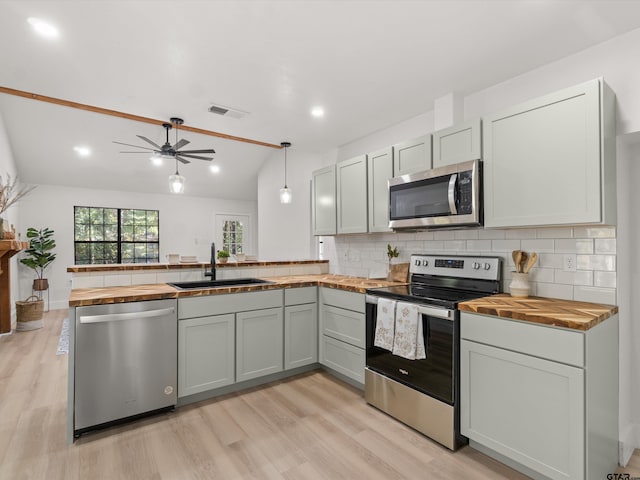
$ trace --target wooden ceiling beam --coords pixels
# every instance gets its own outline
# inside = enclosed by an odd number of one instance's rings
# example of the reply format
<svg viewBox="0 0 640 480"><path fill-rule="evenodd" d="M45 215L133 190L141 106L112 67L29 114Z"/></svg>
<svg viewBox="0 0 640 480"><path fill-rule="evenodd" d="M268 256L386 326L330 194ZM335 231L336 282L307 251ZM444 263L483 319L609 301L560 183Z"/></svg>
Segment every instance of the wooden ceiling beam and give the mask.
<svg viewBox="0 0 640 480"><path fill-rule="evenodd" d="M71 101L10 88L6 87L0 86L0 92L11 95L73 108L135 121L162 126L167 120L159 120L95 106L79 103ZM179 130L217 137L229 140L252 144L281 150L282 146L278 145L251 139L226 134L222 133L189 126L184 124L179 127Z"/></svg>

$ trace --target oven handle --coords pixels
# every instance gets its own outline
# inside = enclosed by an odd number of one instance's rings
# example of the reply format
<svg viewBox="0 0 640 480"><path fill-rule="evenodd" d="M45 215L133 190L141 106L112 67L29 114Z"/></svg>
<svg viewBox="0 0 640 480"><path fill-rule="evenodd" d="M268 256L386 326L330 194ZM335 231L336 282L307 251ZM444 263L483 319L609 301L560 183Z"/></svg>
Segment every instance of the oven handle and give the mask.
<svg viewBox="0 0 640 480"><path fill-rule="evenodd" d="M447 309L427 306L425 305L418 305L418 310L419 314L440 318L452 321L454 320L454 310ZM377 305L379 297L370 295L366 295L365 298L366 303L371 304L375 304Z"/></svg>

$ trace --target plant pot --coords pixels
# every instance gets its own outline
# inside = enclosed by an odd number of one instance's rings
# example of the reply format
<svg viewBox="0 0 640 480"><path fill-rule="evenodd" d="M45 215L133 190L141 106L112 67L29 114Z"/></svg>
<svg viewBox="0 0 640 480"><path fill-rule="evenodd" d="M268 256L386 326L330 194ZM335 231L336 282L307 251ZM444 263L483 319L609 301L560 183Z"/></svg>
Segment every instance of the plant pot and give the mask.
<svg viewBox="0 0 640 480"><path fill-rule="evenodd" d="M48 290L49 286L48 279L44 278L42 279L34 279L33 285L32 288L34 291L43 291Z"/></svg>
<svg viewBox="0 0 640 480"><path fill-rule="evenodd" d="M227 263L228 259L228 257L224 257L222 258L218 258L218 263L225 264Z"/></svg>

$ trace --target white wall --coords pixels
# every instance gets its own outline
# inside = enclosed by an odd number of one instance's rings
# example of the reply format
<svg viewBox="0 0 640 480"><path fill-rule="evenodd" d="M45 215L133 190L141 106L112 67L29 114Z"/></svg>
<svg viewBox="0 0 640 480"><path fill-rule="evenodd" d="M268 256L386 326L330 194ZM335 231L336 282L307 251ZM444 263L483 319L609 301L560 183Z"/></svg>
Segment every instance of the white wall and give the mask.
<svg viewBox="0 0 640 480"><path fill-rule="evenodd" d="M314 258L315 253L310 221L311 202L310 185L311 173L322 166L322 156L297 151L294 144L287 151L287 185L292 191L293 199L291 204L280 204L279 191L284 183L284 151L276 151L265 162L258 175L258 222L260 235L259 242L260 258L264 260L293 260Z"/></svg>
<svg viewBox="0 0 640 480"><path fill-rule="evenodd" d="M50 284L51 308L67 308L71 285L70 276L65 270L74 263L73 245L74 239L74 206L88 206L160 210L160 261L164 263L166 254L196 255L199 261L208 262L210 258L210 243L214 240L215 214L247 214L251 216L252 244L249 250L257 253L258 238L257 205L254 201L223 200L199 197L137 193L40 185L20 203L19 231L24 233L28 227L42 228L47 226L55 231L57 258L45 272ZM20 297L27 297L31 292L33 271L19 264L20 276Z"/></svg>
<svg viewBox="0 0 640 480"><path fill-rule="evenodd" d="M3 182L7 180L7 174L16 179L16 169L14 159L9 140L7 136L5 125L2 115L0 113L0 174L3 178ZM21 298L18 293L17 256L14 256L9 260L11 273L10 285L11 291L11 307L12 325L15 325L15 301ZM19 217L19 204L16 204L1 215L11 224L18 225Z"/></svg>

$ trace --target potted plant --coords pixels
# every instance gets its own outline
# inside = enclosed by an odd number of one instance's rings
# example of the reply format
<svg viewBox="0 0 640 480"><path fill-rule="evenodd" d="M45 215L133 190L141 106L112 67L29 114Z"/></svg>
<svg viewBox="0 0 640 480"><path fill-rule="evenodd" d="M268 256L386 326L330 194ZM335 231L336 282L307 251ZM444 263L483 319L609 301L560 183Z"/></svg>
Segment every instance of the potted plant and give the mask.
<svg viewBox="0 0 640 480"><path fill-rule="evenodd" d="M2 175L0 175L0 239L13 237L11 235L7 235L9 232L8 223L3 217L4 212L21 198L33 190L36 186L24 187L17 188L18 178L12 179L11 175L7 174L6 178L6 182Z"/></svg>
<svg viewBox="0 0 640 480"><path fill-rule="evenodd" d="M227 262L230 256L229 252L228 252L225 250L218 250L217 253L217 258L219 262L223 264Z"/></svg>
<svg viewBox="0 0 640 480"><path fill-rule="evenodd" d="M38 230L30 226L27 231L27 237L30 243L30 247L25 250L26 258L22 258L20 262L35 271L37 277L34 281L33 286L33 290L38 291L43 291L49 289L48 279L44 278L44 270L56 259L56 254L51 252L56 246L55 241L53 238L54 231L46 227Z"/></svg>

